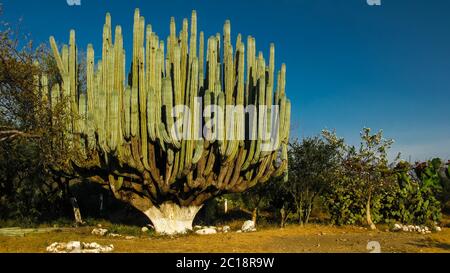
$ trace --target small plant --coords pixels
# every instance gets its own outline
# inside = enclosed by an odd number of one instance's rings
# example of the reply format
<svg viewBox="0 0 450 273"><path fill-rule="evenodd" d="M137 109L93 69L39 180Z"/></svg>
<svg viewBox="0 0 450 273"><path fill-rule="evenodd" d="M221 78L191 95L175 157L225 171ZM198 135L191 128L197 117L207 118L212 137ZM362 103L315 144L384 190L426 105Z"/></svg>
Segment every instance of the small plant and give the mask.
<svg viewBox="0 0 450 273"><path fill-rule="evenodd" d="M139 236L143 234L141 228L136 226L122 225L114 224L108 227L107 228L109 233L113 233L122 235L131 236ZM152 233L152 231L150 230L146 233Z"/></svg>

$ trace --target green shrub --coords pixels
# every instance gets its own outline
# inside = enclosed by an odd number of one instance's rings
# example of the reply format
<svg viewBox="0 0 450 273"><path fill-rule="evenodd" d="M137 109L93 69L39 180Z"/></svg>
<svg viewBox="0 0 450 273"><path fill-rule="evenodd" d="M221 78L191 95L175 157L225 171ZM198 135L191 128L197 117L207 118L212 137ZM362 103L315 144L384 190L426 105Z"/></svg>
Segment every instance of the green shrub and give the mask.
<svg viewBox="0 0 450 273"><path fill-rule="evenodd" d="M430 162L421 164L413 170L407 162L399 162L393 170L398 184L383 187L379 194L372 199L371 211L373 223L382 222L389 223L396 222L400 222L404 224L431 224L434 222L439 222L441 217L441 204L438 198L442 192L442 185L437 174L440 162L434 160ZM365 221L365 202L364 193L360 191L353 185L356 183L354 178L342 177L340 181L334 183L332 188L327 191L323 196L325 206L330 214L331 222L338 225L346 225L363 224Z"/></svg>
<svg viewBox="0 0 450 273"><path fill-rule="evenodd" d="M42 157L40 149L36 143L30 142L23 140L8 142L6 141L0 142L0 220L15 220L23 226L33 226L38 222L61 217L65 211L63 193L61 189L45 171L45 168L42 163Z"/></svg>
<svg viewBox="0 0 450 273"><path fill-rule="evenodd" d="M366 223L366 203L364 199L360 197L360 193L347 187L343 187L327 193L322 196L324 206L330 215L330 220L332 224L339 225L361 225ZM371 209L372 221L375 223L381 222L383 218L380 212L383 208L381 196L375 196L372 200Z"/></svg>
<svg viewBox="0 0 450 273"><path fill-rule="evenodd" d="M392 222L396 221L405 224L431 224L434 222L439 222L441 217L441 212L440 203L436 198L430 187L425 186L421 186L416 183L411 183L401 188L399 188L385 197L383 201L383 216L386 222Z"/></svg>
<svg viewBox="0 0 450 273"><path fill-rule="evenodd" d="M122 225L118 224L114 224L110 226L105 227L107 228L109 233L113 233L122 235L131 236L139 236L143 234L141 230L141 227L136 226ZM149 230L149 233L153 233L153 230Z"/></svg>

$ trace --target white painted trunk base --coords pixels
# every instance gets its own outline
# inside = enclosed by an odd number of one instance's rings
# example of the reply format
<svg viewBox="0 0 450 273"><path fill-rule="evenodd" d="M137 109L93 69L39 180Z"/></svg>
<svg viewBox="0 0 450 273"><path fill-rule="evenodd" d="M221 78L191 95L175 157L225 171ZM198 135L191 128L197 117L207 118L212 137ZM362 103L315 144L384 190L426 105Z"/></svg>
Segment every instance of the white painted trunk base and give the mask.
<svg viewBox="0 0 450 273"><path fill-rule="evenodd" d="M166 202L158 207L154 206L143 213L151 220L151 221L157 233L169 235L180 234L186 233L188 230L192 230L192 225L194 218L202 206L194 206L182 207L174 203Z"/></svg>
<svg viewBox="0 0 450 273"><path fill-rule="evenodd" d="M74 213L74 216L76 224L82 224L84 223L81 217L81 213L78 205L77 200L75 197L71 197L70 200Z"/></svg>

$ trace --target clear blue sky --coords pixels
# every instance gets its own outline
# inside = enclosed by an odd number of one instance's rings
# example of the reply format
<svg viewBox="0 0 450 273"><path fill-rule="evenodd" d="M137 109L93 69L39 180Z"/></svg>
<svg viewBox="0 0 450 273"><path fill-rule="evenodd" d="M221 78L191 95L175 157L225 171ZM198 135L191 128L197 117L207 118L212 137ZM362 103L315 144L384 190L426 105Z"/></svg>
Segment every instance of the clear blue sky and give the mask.
<svg viewBox="0 0 450 273"><path fill-rule="evenodd" d="M168 36L170 16L175 16L178 27L184 17L189 18L192 9L197 10L199 30L203 30L207 36L220 32L226 18L231 20L233 38L239 32L245 36L252 35L256 38L257 47L267 55L270 42L275 42L276 48L277 68L285 61L287 67L287 93L293 103L292 136L304 137L318 134L323 128L334 129L350 143L357 144L360 129L365 126L375 129L383 129L386 136L396 140L393 152L401 151L405 159L422 160L437 156L450 160L450 0L381 0L381 6L370 6L363 0L279 0L241 1L195 0L190 1L172 0L165 1L123 0L81 0L81 6L73 7L67 5L66 0L0 0L4 7L4 14L2 19L13 23L23 18L22 27L37 43L47 42L49 35L54 35L57 41L67 43L70 28L76 29L78 46L84 48L91 41L98 52L101 48L101 35L105 12L111 12L113 24L122 24L128 55L132 41L132 21L134 9L138 6L146 20L161 37Z"/></svg>

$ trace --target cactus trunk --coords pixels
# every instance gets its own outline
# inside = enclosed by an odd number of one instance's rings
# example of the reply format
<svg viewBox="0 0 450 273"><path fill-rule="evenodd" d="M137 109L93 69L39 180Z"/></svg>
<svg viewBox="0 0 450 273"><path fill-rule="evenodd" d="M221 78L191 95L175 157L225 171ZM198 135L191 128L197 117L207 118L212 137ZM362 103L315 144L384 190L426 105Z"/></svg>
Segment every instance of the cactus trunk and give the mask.
<svg viewBox="0 0 450 273"><path fill-rule="evenodd" d="M192 227L193 221L196 215L201 208L201 206L180 206L171 202L167 202L162 204L158 207L154 206L145 211L144 213L151 221L154 227L156 232L168 235L178 234L182 234L187 232L193 229Z"/></svg>

